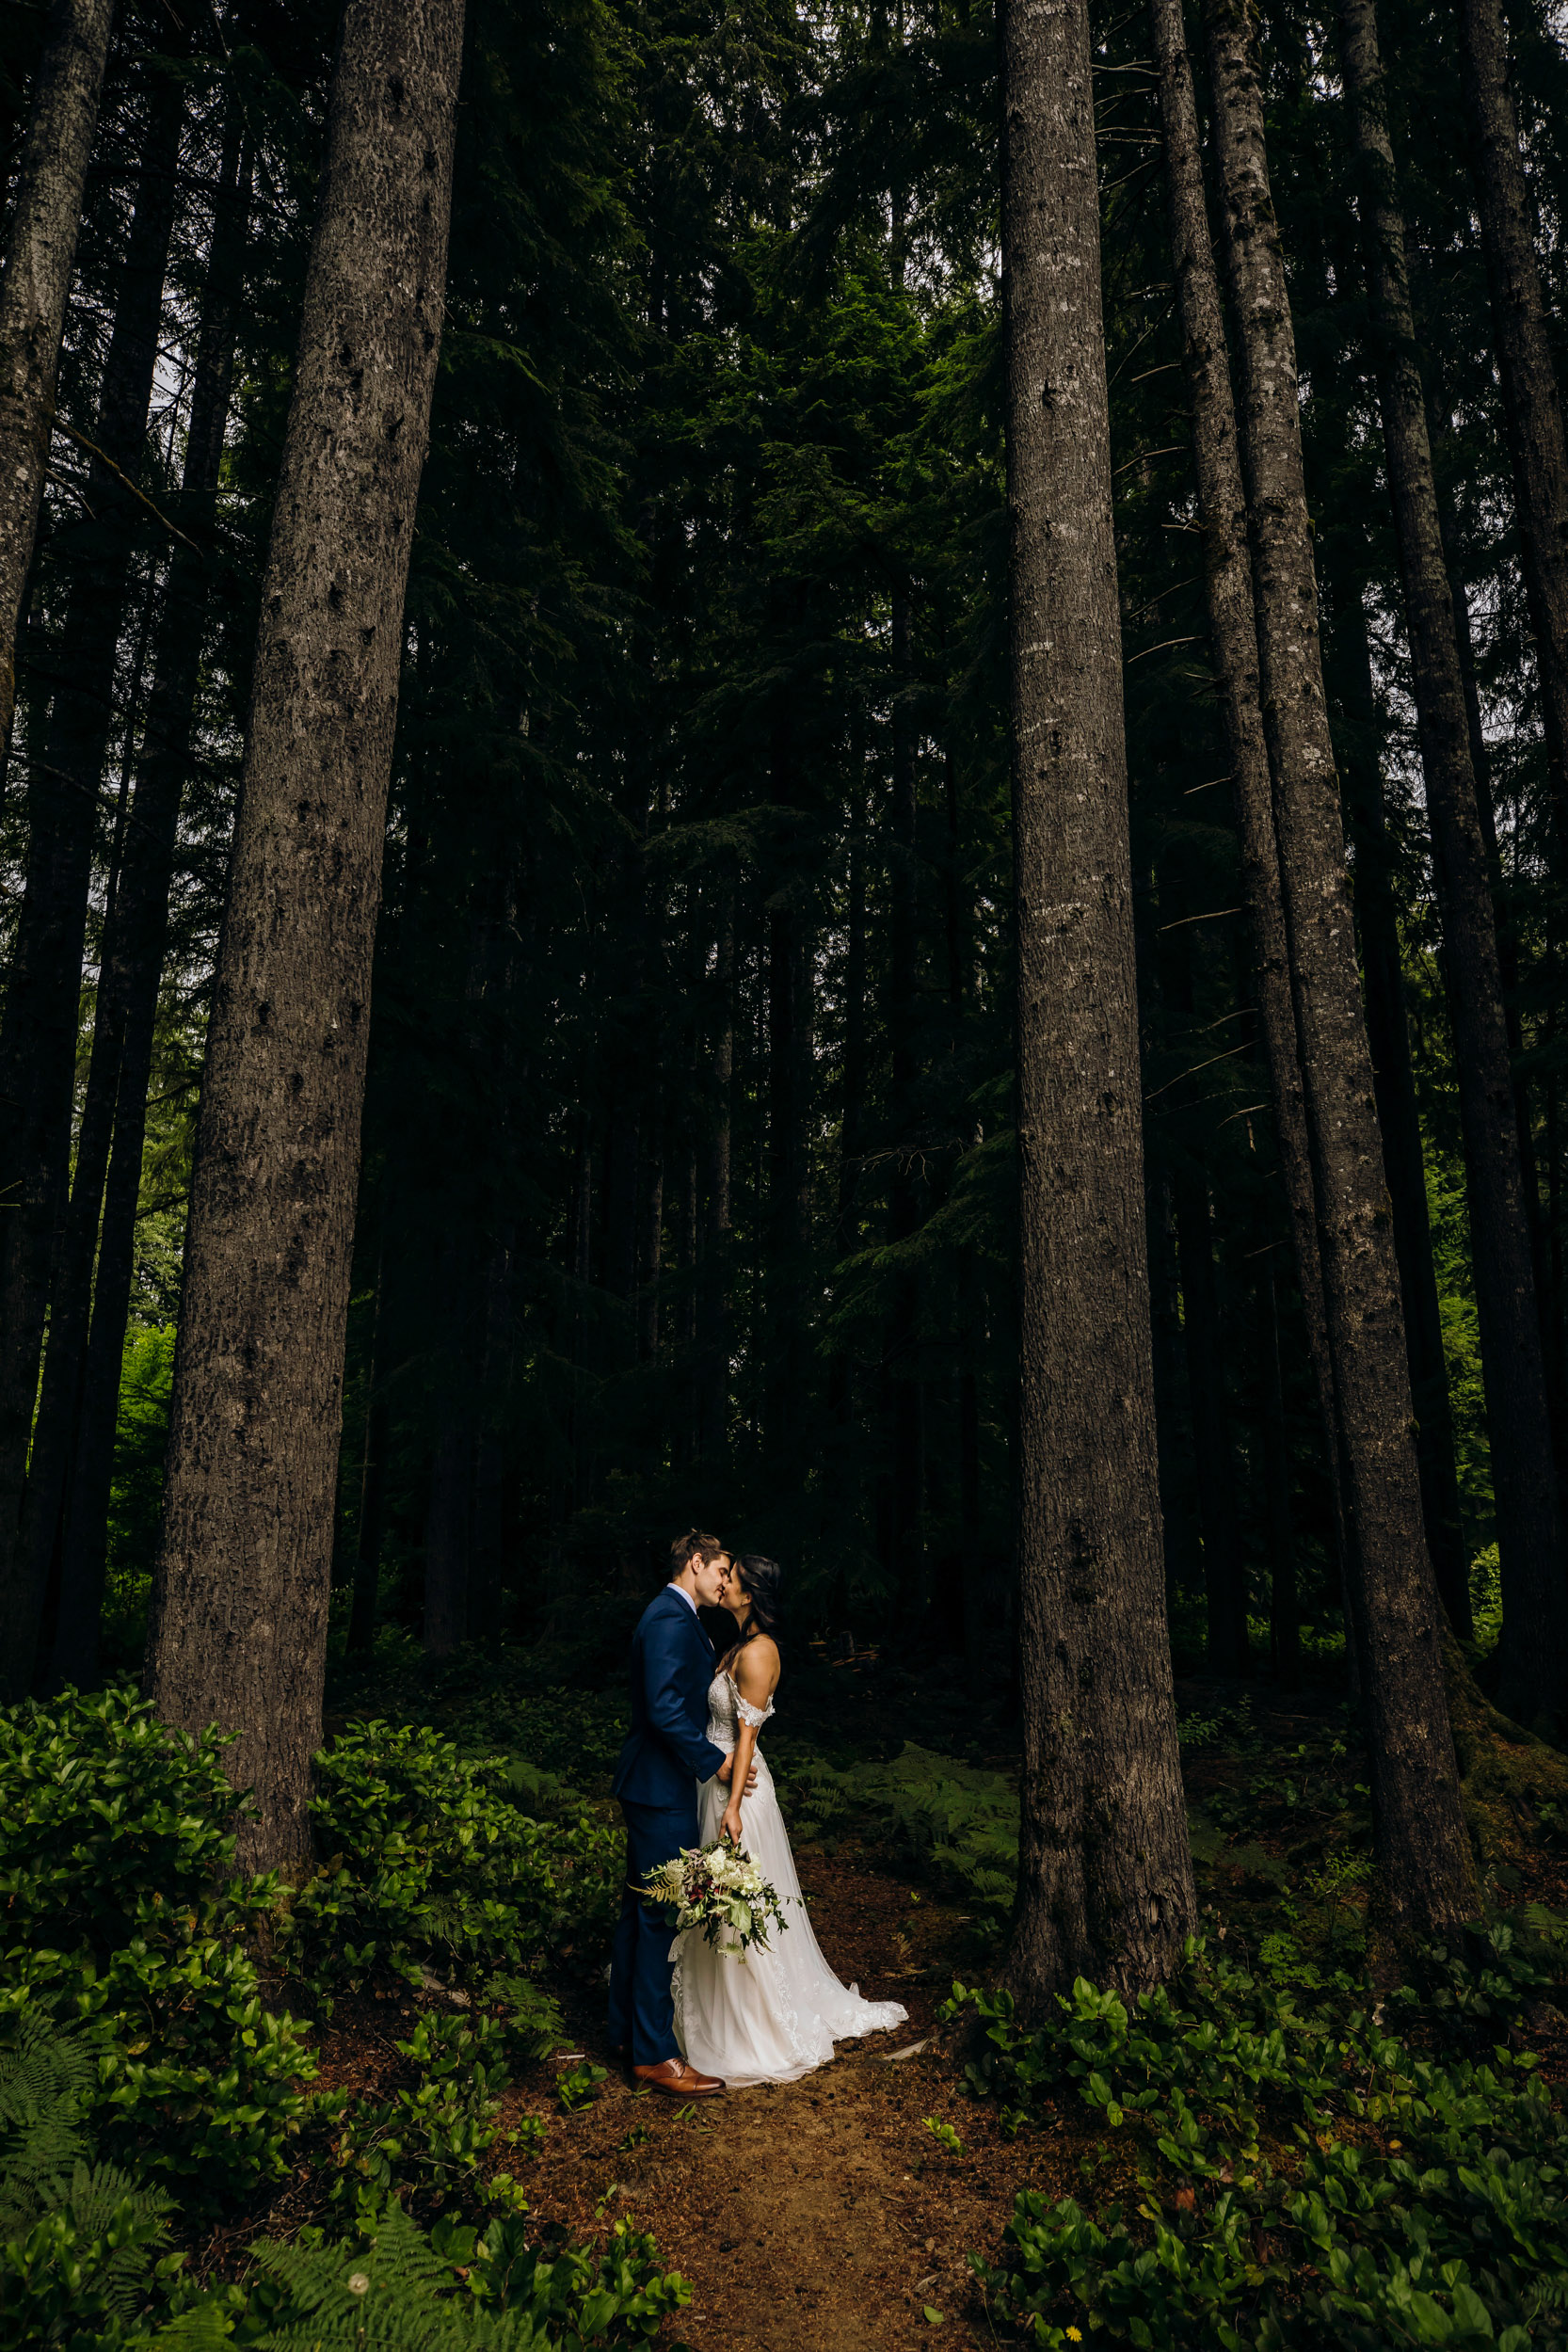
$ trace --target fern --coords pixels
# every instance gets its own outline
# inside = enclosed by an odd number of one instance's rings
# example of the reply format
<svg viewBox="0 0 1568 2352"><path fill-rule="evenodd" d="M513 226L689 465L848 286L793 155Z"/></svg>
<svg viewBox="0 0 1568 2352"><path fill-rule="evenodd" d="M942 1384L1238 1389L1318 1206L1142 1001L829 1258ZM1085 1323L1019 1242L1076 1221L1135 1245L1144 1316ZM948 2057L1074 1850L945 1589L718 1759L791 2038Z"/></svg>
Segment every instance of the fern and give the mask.
<svg viewBox="0 0 1568 2352"><path fill-rule="evenodd" d="M96 2163L80 2118L95 2085L95 2068L78 2042L51 2021L24 2009L18 2020L16 2043L0 2054L0 2352L60 2343L109 2343L137 2307L149 2272L167 2240L168 2199L110 2164Z"/></svg>
<svg viewBox="0 0 1568 2352"><path fill-rule="evenodd" d="M77 2041L39 2013L25 2008L19 2014L15 2046L0 2050L0 2239L9 2239L24 2232L50 2204L60 2202L60 2184L73 2172L89 2145L79 2120L96 2082L92 2060Z"/></svg>
<svg viewBox="0 0 1568 2352"><path fill-rule="evenodd" d="M387 2205L369 2246L359 2251L344 2244L261 2244L253 2249L259 2279L252 2286L247 2341L258 2352L565 2352L590 2344L622 2344L653 2338L666 2313L691 2298L683 2280L655 2272L653 2241L623 2222L598 2257L571 2248L552 2262L526 2245L517 2223L500 2223L476 2246L472 2231L438 2226L427 2239L394 2201ZM264 2333L254 2333L256 2316L264 2312L270 2323Z"/></svg>

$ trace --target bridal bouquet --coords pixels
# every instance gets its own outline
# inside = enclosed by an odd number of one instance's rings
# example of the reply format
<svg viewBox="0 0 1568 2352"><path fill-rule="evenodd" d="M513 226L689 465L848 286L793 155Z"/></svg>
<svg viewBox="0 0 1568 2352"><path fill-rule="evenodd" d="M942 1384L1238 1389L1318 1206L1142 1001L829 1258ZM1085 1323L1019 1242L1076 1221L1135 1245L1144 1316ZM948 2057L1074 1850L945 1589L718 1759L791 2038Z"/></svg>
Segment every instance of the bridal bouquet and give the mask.
<svg viewBox="0 0 1568 2352"><path fill-rule="evenodd" d="M769 1924L787 1929L780 1897L744 1850L722 1838L707 1848L686 1849L653 1872L641 1892L656 1901L676 1906L680 1929L700 1928L705 1940L726 1956L744 1960L751 1945L767 1951Z"/></svg>

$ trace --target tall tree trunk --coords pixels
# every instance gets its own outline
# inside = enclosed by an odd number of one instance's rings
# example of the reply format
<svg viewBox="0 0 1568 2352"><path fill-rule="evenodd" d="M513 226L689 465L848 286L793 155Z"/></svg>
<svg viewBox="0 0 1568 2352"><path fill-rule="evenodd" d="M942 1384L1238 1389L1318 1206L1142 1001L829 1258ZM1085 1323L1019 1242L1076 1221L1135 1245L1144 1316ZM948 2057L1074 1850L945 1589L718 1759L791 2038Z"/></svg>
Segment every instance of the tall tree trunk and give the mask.
<svg viewBox="0 0 1568 2352"><path fill-rule="evenodd" d="M472 1419L453 1401L443 1420L433 1461L424 1524L423 1645L426 1656L446 1656L468 1638L474 1453Z"/></svg>
<svg viewBox="0 0 1568 2352"><path fill-rule="evenodd" d="M43 758L29 758L27 873L0 1035L0 1095L12 1112L0 1133L0 1197L12 1205L0 1222L0 1620L8 1629L0 1686L12 1698L27 1688L41 1615L43 1588L23 1522L22 1502L48 1293L69 1179L83 954L99 803L114 720L115 665L132 559L144 511L121 479L139 472L159 340L165 271L173 220L184 97L182 85L167 78L152 87L140 176L99 400L88 500L90 515L69 534L71 570ZM55 547L63 559L69 536L61 533Z"/></svg>
<svg viewBox="0 0 1568 2352"><path fill-rule="evenodd" d="M490 1643L500 1639L505 1557L506 1482L505 1415L511 1386L513 1231L504 1220L488 1239L476 1274L476 1332L478 1365L472 1442L468 1637Z"/></svg>
<svg viewBox="0 0 1568 2352"><path fill-rule="evenodd" d="M700 1385L698 1421L698 1460L709 1472L722 1465L728 1453L730 1338L731 1131L734 1042L735 930L733 894L726 892L716 955L717 1030L712 1053L713 1112L706 1157L707 1213L699 1302Z"/></svg>
<svg viewBox="0 0 1568 2352"><path fill-rule="evenodd" d="M1169 226L1180 314L1203 536L1210 649L1225 730L1251 946L1251 981L1269 1076L1282 1182L1289 1212L1296 1266L1341 1561L1345 1547L1339 1442L1318 1225L1318 1209L1290 977L1269 752L1263 721L1247 514L1221 299L1205 200L1197 112L1181 0L1150 0L1153 46L1160 77Z"/></svg>
<svg viewBox="0 0 1568 2352"><path fill-rule="evenodd" d="M184 539L175 548L161 604L154 674L123 863L104 928L92 1048L61 1267L54 1287L42 1409L25 1502L34 1575L59 1545L60 1598L51 1681L87 1686L95 1676L120 1370L129 1306L146 1115L179 811L188 767L211 569L216 493L230 397L249 200L250 170L236 104L226 135L197 351L179 515Z"/></svg>
<svg viewBox="0 0 1568 2352"><path fill-rule="evenodd" d="M1507 28L1500 0L1462 0L1460 13L1464 71L1472 134L1472 153L1513 477L1525 579L1537 660L1560 856L1568 853L1568 444L1541 281L1532 243L1532 204L1522 164L1509 68Z"/></svg>
<svg viewBox="0 0 1568 2352"><path fill-rule="evenodd" d="M164 1720L190 1731L216 1722L238 1735L231 1769L256 1798L240 1837L245 1867L307 1864L310 1758L319 1742L335 1485L372 965L409 558L442 318L463 0L347 0L332 88L326 165L265 581L231 883L207 1049L172 1403L162 1539L153 1576L148 1689Z"/></svg>
<svg viewBox="0 0 1568 2352"><path fill-rule="evenodd" d="M956 1381L959 1554L962 1587L961 1623L963 1646L971 1688L978 1693L986 1650L986 1626L992 1597L984 1588L989 1580L975 1572L981 1557L981 1425L979 1368L981 1304L973 1250L960 1246L955 1268L958 1372ZM967 905L962 872L962 812L957 762L950 745L943 756L947 822L946 917L949 999L954 1053L961 1050L970 980L970 910ZM978 1145L982 1133L977 1126L972 1141Z"/></svg>
<svg viewBox="0 0 1568 2352"><path fill-rule="evenodd" d="M1173 1609L1180 1593L1194 1587L1201 1572L1197 1510L1192 1448L1184 1443L1179 1420L1187 1396L1171 1182L1156 1164L1151 1170L1145 1205L1151 1298L1151 1333L1167 1609Z"/></svg>
<svg viewBox="0 0 1568 2352"><path fill-rule="evenodd" d="M893 595L891 616L892 693L888 1026L891 1046L893 1151L889 1230L893 1242L909 1241L920 1224L920 1199L915 1175L920 1062L916 1034L919 904L918 785L908 596L902 588ZM912 1631L925 1600L924 1516L924 1418L919 1340L920 1282L914 1268L896 1270L885 1344L891 1437L888 1537L896 1624Z"/></svg>
<svg viewBox="0 0 1568 2352"><path fill-rule="evenodd" d="M1266 1245L1256 1253L1255 1281L1256 1303L1264 1517L1270 1566L1270 1619L1272 1663L1275 1678L1282 1690L1293 1691L1301 1686L1301 1657L1294 1532L1292 1523L1289 1454L1281 1369L1276 1287L1272 1249Z"/></svg>
<svg viewBox="0 0 1568 2352"><path fill-rule="evenodd" d="M1424 1152L1411 1055L1394 872L1396 852L1386 824L1369 640L1360 589L1352 581L1330 582L1332 611L1327 653L1331 688L1352 731L1344 767L1344 806L1355 856L1353 895L1378 1117L1399 1274L1416 1439L1423 1520L1432 1568L1449 1622L1463 1639L1471 1631L1466 1549L1456 1463L1455 1440L1428 1206Z"/></svg>
<svg viewBox="0 0 1568 2352"><path fill-rule="evenodd" d="M1020 1388L1018 1416L1019 1687L1024 1760L1019 1883L1010 1972L1025 2007L1040 2009L1079 1974L1144 1985L1168 1973L1196 1920L1165 1620L1144 1217L1139 1050L1119 620L1112 520L1089 22L1083 0L1047 12L1009 0L1003 10L1003 239L1020 1160Z"/></svg>
<svg viewBox="0 0 1568 2352"><path fill-rule="evenodd" d="M1402 569L1415 697L1440 912L1467 1184L1472 1258L1493 1466L1503 1599L1498 1704L1527 1724L1568 1722L1568 1581L1492 895L1448 576L1445 557L1409 289L1403 218L1398 201L1374 0L1339 0L1341 56L1362 171L1362 202L1385 454Z"/></svg>
<svg viewBox="0 0 1568 2352"><path fill-rule="evenodd" d="M650 1130L642 1171L639 1224L637 1312L639 1361L650 1364L658 1355L660 1340L660 1289L663 1261L664 1169L660 1135L660 1104L656 1099L649 1124Z"/></svg>
<svg viewBox="0 0 1568 2352"><path fill-rule="evenodd" d="M1323 693L1315 584L1302 458L1293 327L1268 176L1256 27L1241 0L1207 0L1206 18L1226 228L1226 258L1241 355L1240 438L1249 492L1263 704L1276 778L1275 824L1314 1175L1350 1544L1352 1612L1370 1761L1380 1899L1394 1930L1437 1928L1474 1914L1479 1892L1464 1821L1442 1674L1440 1609L1425 1542L1403 1328L1359 980L1338 793Z"/></svg>
<svg viewBox="0 0 1568 2352"><path fill-rule="evenodd" d="M1183 1172L1173 1182L1182 1295L1184 1330L1202 1533L1208 1671L1232 1676L1249 1670L1247 1590L1237 1509L1235 1458L1225 1388L1208 1188L1198 1175Z"/></svg>
<svg viewBox="0 0 1568 2352"><path fill-rule="evenodd" d="M349 1656L367 1656L374 1646L385 1514L386 1459L390 1432L390 1413L386 1390L385 1336L383 1322L386 1275L386 1204L383 1196L380 1210L382 1236L377 1252L367 1377L366 1426L360 1471L359 1512L351 1607L346 1646Z"/></svg>
<svg viewBox="0 0 1568 2352"><path fill-rule="evenodd" d="M26 603L55 411L57 363L114 10L114 0L54 0L31 93L29 123L15 191L0 290L0 443L7 455L0 475L0 753L9 743L16 690L16 648Z"/></svg>

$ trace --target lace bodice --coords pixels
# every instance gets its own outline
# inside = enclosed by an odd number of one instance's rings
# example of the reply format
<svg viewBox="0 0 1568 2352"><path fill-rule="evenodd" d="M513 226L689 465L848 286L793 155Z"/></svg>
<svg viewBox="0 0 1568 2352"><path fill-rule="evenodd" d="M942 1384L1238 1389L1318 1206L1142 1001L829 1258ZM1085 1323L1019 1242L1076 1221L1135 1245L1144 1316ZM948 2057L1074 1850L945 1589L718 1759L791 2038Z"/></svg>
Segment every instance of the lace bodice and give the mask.
<svg viewBox="0 0 1568 2352"><path fill-rule="evenodd" d="M732 1674L721 1669L714 1676L709 1689L707 1736L712 1743L728 1752L737 1745L739 1724L743 1721L759 1730L775 1713L773 1698L762 1710L752 1706L741 1694Z"/></svg>

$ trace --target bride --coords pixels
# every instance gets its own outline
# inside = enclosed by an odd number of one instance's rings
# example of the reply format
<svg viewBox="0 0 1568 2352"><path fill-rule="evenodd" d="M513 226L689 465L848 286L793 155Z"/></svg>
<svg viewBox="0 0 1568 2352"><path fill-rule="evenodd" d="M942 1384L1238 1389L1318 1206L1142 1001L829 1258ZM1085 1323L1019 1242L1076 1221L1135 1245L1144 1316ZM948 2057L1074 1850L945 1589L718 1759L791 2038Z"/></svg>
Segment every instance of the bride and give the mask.
<svg viewBox="0 0 1568 2352"><path fill-rule="evenodd" d="M744 1962L725 1957L694 1930L679 1937L673 1982L676 2036L689 2064L733 2086L792 2080L833 2058L835 2040L876 2033L906 2020L901 2005L862 2000L856 1986L845 1988L829 1969L812 1931L769 1768L756 1745L760 1729L771 1715L781 1662L775 1638L780 1569L775 1562L754 1553L736 1559L720 1603L737 1621L738 1639L720 1663L708 1693L708 1738L735 1758L728 1784L715 1777L698 1787L699 1843L706 1848L725 1832L742 1844L781 1897L788 1931L774 1931L768 1952L752 1947ZM757 1785L744 1800L744 1836L741 1796L753 1760Z"/></svg>

